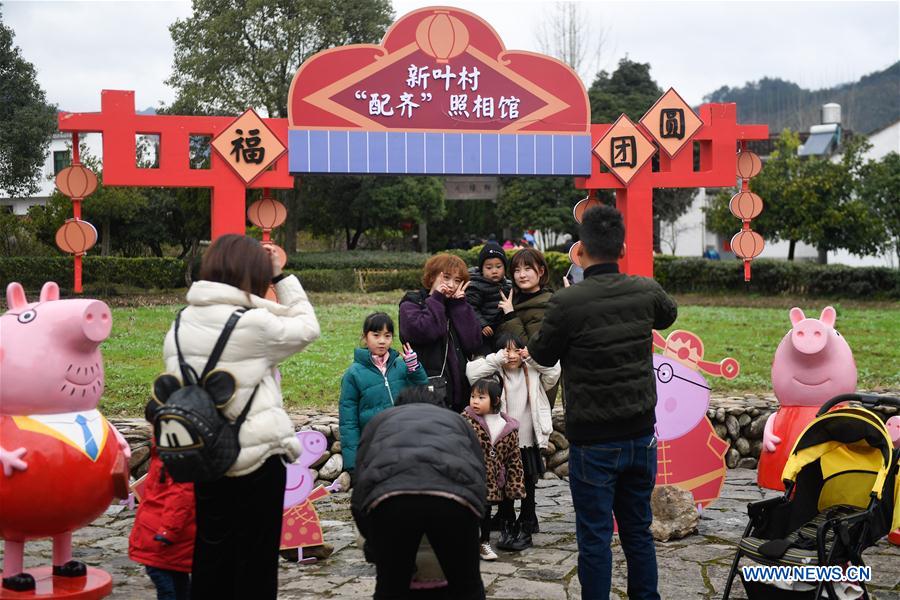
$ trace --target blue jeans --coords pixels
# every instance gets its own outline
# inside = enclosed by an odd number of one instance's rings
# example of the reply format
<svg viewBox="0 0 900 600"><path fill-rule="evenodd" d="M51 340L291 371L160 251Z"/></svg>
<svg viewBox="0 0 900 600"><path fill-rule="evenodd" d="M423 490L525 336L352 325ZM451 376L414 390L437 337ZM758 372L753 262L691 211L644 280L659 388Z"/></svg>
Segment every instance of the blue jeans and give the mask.
<svg viewBox="0 0 900 600"><path fill-rule="evenodd" d="M611 543L613 532L613 512L617 522L620 541L627 560L628 596L630 600L659 600L657 564L654 541L649 529L652 519L650 500L657 473L657 440L651 435L629 440L589 445L571 445L569 455L570 485L576 516L576 535L579 552L578 571L583 600L608 600L611 591L612 563Z"/></svg>
<svg viewBox="0 0 900 600"><path fill-rule="evenodd" d="M190 596L190 575L187 573L147 566L146 567L146 572L156 587L157 591L157 600L189 600Z"/></svg>

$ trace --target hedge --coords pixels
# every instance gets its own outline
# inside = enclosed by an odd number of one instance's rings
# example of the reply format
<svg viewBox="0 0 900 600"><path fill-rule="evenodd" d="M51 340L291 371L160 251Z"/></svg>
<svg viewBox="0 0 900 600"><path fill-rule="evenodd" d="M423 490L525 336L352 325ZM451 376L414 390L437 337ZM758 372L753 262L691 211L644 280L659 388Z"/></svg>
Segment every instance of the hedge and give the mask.
<svg viewBox="0 0 900 600"><path fill-rule="evenodd" d="M87 284L117 284L147 289L168 289L185 287L186 263L178 258L133 258L88 256L83 259L83 281ZM47 281L56 281L65 292L71 289L74 276L74 258L58 256L59 257L13 257L0 259L0 281L4 287L13 280L19 282L28 290L38 290Z"/></svg>
<svg viewBox="0 0 900 600"><path fill-rule="evenodd" d="M430 255L422 253L355 250L354 251L312 252L291 255L285 268L297 271L302 271L326 269L420 269Z"/></svg>
<svg viewBox="0 0 900 600"><path fill-rule="evenodd" d="M900 298L900 271L883 267L851 267L765 259L753 261L751 283L744 283L742 262L734 260L715 261L703 259L655 256L655 277L666 290L676 293L754 293L762 295L783 295L855 298ZM418 288L421 284L421 269L426 257L421 253L355 252L311 253L308 265L332 264L340 267L288 267L288 271L297 274L307 290L321 292L367 292ZM104 286L119 285L143 289L171 289L185 287L185 262L174 258L133 258L88 256L84 261L84 280L86 288L104 290ZM56 281L64 291L70 290L73 277L73 260L68 257L0 257L0 283L4 288L10 281L19 281L29 291L37 290L47 281ZM569 266L568 256L564 253L546 252L551 272L551 285L558 287ZM452 254L459 256L471 266L476 265L479 248L468 250L451 250Z"/></svg>
<svg viewBox="0 0 900 600"><path fill-rule="evenodd" d="M822 297L865 298L900 298L900 271L885 267L850 267L842 265L822 265L806 262L792 262L770 259L759 259L751 263L751 279L750 283L744 282L742 261L733 260L713 261L700 258L681 258L665 256L656 256L654 270L655 279L668 291L678 293L704 292L709 293L736 292L743 293L750 292L762 295L788 295Z"/></svg>

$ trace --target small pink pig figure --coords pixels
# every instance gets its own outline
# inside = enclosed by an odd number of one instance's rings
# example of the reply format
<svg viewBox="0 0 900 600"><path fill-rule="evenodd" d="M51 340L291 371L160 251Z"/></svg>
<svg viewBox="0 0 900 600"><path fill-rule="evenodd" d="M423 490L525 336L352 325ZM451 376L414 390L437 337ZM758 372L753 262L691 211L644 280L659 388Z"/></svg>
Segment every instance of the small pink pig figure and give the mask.
<svg viewBox="0 0 900 600"><path fill-rule="evenodd" d="M131 454L127 443L96 409L104 388L104 370L99 346L111 333L111 312L104 302L86 299L59 300L58 285L49 281L42 288L39 302L28 303L22 285L12 282L7 289L8 311L0 316L0 465L0 536L4 541L3 588L18 591L35 590L35 577L23 569L24 542L48 536L53 538L52 576L65 578L84 577L88 571L85 564L71 559L71 532L90 523L108 507L114 496L127 497L128 484L127 459Z"/></svg>
<svg viewBox="0 0 900 600"><path fill-rule="evenodd" d="M327 439L322 433L315 431L302 431L296 434L303 451L298 459L287 467L287 473L280 551L297 549L299 562L313 562L317 559L303 559L303 548L322 545L324 541L318 515L312 503L334 492L340 491L340 484L336 482L327 487L320 485L313 489L314 479L309 467L314 463L328 450Z"/></svg>
<svg viewBox="0 0 900 600"><path fill-rule="evenodd" d="M691 492L699 510L719 498L726 474L725 456L729 444L718 437L706 414L709 405L710 387L701 372L730 379L739 375L739 364L731 357L716 363L703 360L704 350L702 341L695 333L675 329L664 341L659 333L654 331L654 346L664 350L662 354L653 354L653 366L656 376L657 405L656 410L656 433L658 440L658 456L657 485L674 485Z"/></svg>
<svg viewBox="0 0 900 600"><path fill-rule="evenodd" d="M771 374L774 391L780 405L777 411L766 422L758 473L759 487L784 491L782 473L788 457L799 435L814 418L819 408L834 396L855 391L857 383L857 370L851 349L846 340L835 330L836 313L833 307L828 306L823 310L819 319L807 318L800 308L795 307L790 310L791 329L780 342L773 360Z"/></svg>

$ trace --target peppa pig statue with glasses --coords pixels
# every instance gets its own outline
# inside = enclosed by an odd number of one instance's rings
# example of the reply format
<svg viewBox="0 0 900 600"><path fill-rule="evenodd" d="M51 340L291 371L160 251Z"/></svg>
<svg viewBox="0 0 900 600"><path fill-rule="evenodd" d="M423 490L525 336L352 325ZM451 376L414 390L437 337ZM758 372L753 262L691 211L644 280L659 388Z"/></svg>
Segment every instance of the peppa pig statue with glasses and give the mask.
<svg viewBox="0 0 900 600"><path fill-rule="evenodd" d="M692 332L675 329L664 339L654 330L654 346L664 351L653 355L653 366L656 377L657 404L656 409L656 434L658 441L658 465L656 485L672 485L692 492L698 511L712 502L720 495L726 474L725 456L729 443L718 437L707 415L711 389L701 373L733 379L739 372L739 364L731 357L716 363L704 360L704 346L700 338Z"/></svg>
<svg viewBox="0 0 900 600"><path fill-rule="evenodd" d="M791 330L784 336L776 350L771 369L772 383L779 405L777 412L771 415L766 422L758 472L759 487L783 491L782 471L795 442L804 429L814 418L820 406L835 396L856 391L857 370L851 349L846 340L835 330L836 312L831 306L824 308L819 318L807 318L799 307L790 309Z"/></svg>
<svg viewBox="0 0 900 600"><path fill-rule="evenodd" d="M101 598L112 589L109 575L72 559L72 532L99 517L115 497L127 498L129 446L119 432L98 412L97 406L104 389L104 367L99 345L111 334L111 312L104 302L86 299L59 300L59 286L50 281L43 286L38 302L28 302L21 284L11 283L6 290L8 311L0 316L0 509L0 536L4 541L2 599L8 591L36 593L40 597L58 597ZM25 570L23 560L25 541L46 537L52 537L52 566Z"/></svg>
<svg viewBox="0 0 900 600"><path fill-rule="evenodd" d="M310 468L328 449L327 438L320 432L307 430L298 432L296 435L301 444L302 452L298 460L287 466L287 477L283 508L284 508L280 549L284 553L296 549L296 560L302 563L315 562L315 558L303 559L303 549L323 545L324 541L322 529L313 502L326 496L330 493L340 491L340 484L336 482L327 487L320 485L314 488L314 477Z"/></svg>

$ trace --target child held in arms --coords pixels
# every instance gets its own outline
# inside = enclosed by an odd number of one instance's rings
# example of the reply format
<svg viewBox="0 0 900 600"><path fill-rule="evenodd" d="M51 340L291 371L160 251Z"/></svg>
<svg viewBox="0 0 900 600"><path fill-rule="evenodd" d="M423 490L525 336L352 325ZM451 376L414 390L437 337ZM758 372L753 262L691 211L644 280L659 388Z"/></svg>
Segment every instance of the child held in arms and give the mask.
<svg viewBox="0 0 900 600"><path fill-rule="evenodd" d="M466 300L472 306L481 326L484 343L482 354L488 353L493 346L492 338L498 331L504 315L498 305L501 299L501 294L509 295L511 287L511 281L506 277L507 263L507 258L503 249L495 242L487 242L479 254L479 265L470 269L470 284L466 291Z"/></svg>

